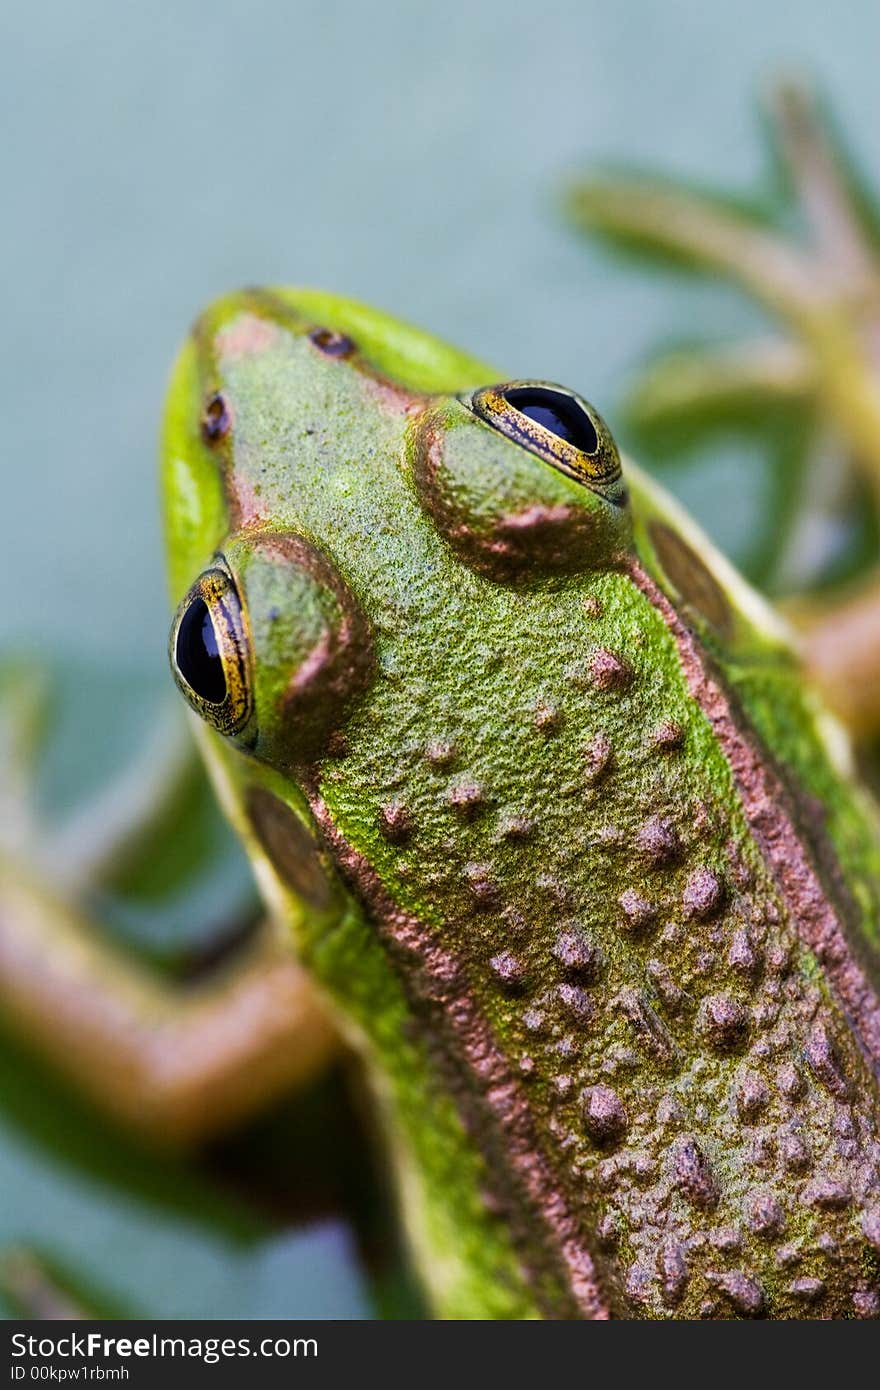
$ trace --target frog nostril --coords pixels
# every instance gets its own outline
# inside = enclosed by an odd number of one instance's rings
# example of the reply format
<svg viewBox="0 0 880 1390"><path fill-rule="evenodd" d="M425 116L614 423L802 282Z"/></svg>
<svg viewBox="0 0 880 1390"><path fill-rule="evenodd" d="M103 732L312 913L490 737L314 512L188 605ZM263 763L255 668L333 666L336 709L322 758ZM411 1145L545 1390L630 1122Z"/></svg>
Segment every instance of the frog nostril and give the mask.
<svg viewBox="0 0 880 1390"><path fill-rule="evenodd" d="M219 392L212 395L206 402L202 417L201 426L202 435L206 442L214 443L226 436L231 428L232 424L232 412L225 396Z"/></svg>
<svg viewBox="0 0 880 1390"><path fill-rule="evenodd" d="M316 328L309 335L310 341L325 355L344 358L350 356L355 350L355 345L352 339L345 335L326 328Z"/></svg>
<svg viewBox="0 0 880 1390"><path fill-rule="evenodd" d="M582 405L573 397L552 387L529 385L528 386L507 388L502 394L507 403L520 413L553 433L587 455L595 455L600 445L595 425Z"/></svg>
<svg viewBox="0 0 880 1390"><path fill-rule="evenodd" d="M178 629L175 647L175 659L181 675L198 697L211 704L221 704L227 695L227 684L214 626L208 607L200 596L194 596L182 617Z"/></svg>

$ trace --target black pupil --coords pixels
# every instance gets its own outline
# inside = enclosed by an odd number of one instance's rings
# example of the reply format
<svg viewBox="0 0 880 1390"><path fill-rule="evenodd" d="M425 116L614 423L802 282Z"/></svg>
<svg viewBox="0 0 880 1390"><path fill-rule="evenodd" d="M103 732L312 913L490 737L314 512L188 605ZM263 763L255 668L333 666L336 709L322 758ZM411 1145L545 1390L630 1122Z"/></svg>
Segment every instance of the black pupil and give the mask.
<svg viewBox="0 0 880 1390"><path fill-rule="evenodd" d="M226 681L222 662L219 654L214 626L207 606L201 597L194 597L181 620L177 635L176 658L178 669L187 683L198 696L209 703L221 704L226 696Z"/></svg>
<svg viewBox="0 0 880 1390"><path fill-rule="evenodd" d="M598 438L594 424L582 406L572 397L548 387L529 386L512 389L505 393L505 400L519 412L552 432L585 454L594 454L598 448Z"/></svg>

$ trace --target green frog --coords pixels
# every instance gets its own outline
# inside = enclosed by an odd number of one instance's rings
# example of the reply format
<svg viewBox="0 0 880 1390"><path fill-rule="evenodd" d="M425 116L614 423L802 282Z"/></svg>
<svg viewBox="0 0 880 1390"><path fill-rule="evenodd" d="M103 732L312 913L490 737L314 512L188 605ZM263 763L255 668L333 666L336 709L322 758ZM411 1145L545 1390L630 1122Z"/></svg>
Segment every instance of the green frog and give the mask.
<svg viewBox="0 0 880 1390"><path fill-rule="evenodd" d="M253 862L264 896L366 1069L387 1138L405 1229L434 1308L441 1317L844 1317L877 1313L880 1230L878 1135L880 844L876 807L854 778L848 738L804 682L786 630L675 504L620 454L602 416L578 393L548 382L503 380L488 366L363 305L309 291L258 290L224 297L200 318L175 367L163 446L163 482L171 587L179 604L170 639L172 673L192 709L218 795Z"/></svg>
<svg viewBox="0 0 880 1390"><path fill-rule="evenodd" d="M5 882L0 927L0 995L43 1048L116 1113L163 1133L194 1133L234 1119L276 1088L320 1068L340 1038L362 1059L414 1264L437 1316L452 1318L848 1318L880 1315L879 997L880 841L877 808L855 776L849 738L805 679L789 631L675 503L618 450L603 417L576 391L543 381L507 381L489 366L365 305L309 290L269 289L228 295L200 316L174 367L164 430L162 484L174 616L169 658L221 805L245 846L276 925L233 983L201 994L181 1023L153 987L132 980L58 903L35 910L42 886Z"/></svg>

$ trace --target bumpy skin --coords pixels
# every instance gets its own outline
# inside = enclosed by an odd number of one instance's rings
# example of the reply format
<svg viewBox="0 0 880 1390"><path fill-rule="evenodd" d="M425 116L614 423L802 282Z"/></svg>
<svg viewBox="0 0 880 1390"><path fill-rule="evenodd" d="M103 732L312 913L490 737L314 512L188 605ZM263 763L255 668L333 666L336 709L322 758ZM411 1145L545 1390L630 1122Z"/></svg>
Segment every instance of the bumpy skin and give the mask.
<svg viewBox="0 0 880 1390"><path fill-rule="evenodd" d="M488 367L364 307L309 291L232 295L201 317L175 371L165 435L164 478L172 583L176 601L221 552L242 602L246 698L232 737L206 730L205 746L225 807L248 845L265 890L365 1056L384 1117L415 1257L441 1316L852 1317L880 1312L877 935L880 871L875 809L849 775L847 742L817 706L774 619L671 503L628 466L629 505L565 475L473 415L455 396L498 379Z"/></svg>

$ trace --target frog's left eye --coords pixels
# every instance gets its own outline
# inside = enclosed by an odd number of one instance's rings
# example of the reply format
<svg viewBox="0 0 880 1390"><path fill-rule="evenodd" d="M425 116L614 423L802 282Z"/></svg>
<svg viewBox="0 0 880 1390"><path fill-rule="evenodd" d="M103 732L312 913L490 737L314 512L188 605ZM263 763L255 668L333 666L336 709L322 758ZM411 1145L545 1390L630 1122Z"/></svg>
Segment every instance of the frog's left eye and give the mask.
<svg viewBox="0 0 880 1390"><path fill-rule="evenodd" d="M493 386L477 391L470 400L473 411L490 425L567 475L594 487L616 483L621 475L620 457L611 434L598 412L578 395L562 387L549 383L522 381Z"/></svg>
<svg viewBox="0 0 880 1390"><path fill-rule="evenodd" d="M171 668L177 685L195 711L221 732L230 735L240 730L250 717L251 705L246 627L239 598L230 574L218 566L207 570L195 583L180 604L172 626L170 641Z"/></svg>

